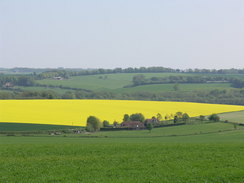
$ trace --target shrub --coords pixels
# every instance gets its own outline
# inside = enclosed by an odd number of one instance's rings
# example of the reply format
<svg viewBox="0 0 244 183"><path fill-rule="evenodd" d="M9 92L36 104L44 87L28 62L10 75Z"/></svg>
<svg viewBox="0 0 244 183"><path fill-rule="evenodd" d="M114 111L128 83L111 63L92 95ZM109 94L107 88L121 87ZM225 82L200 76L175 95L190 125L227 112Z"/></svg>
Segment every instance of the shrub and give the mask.
<svg viewBox="0 0 244 183"><path fill-rule="evenodd" d="M205 120L205 116L201 115L200 114L199 119L200 121L204 121Z"/></svg>
<svg viewBox="0 0 244 183"><path fill-rule="evenodd" d="M147 129L151 132L151 131L153 128L153 124L152 123L148 123L146 126Z"/></svg>
<svg viewBox="0 0 244 183"><path fill-rule="evenodd" d="M188 114L186 113L185 112L182 116L182 120L185 122L189 120L190 118Z"/></svg>
<svg viewBox="0 0 244 183"><path fill-rule="evenodd" d="M103 127L109 127L109 121L105 120L103 122Z"/></svg>
<svg viewBox="0 0 244 183"><path fill-rule="evenodd" d="M216 114L213 114L208 117L209 121L213 121L216 122L220 121L220 117Z"/></svg>

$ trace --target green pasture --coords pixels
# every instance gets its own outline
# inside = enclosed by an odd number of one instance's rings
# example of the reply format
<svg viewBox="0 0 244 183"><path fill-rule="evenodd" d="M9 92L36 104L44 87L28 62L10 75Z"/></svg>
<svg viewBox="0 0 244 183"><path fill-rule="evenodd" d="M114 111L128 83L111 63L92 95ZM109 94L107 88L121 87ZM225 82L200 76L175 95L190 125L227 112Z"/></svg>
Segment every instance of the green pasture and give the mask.
<svg viewBox="0 0 244 183"><path fill-rule="evenodd" d="M58 80L50 79L40 80L36 81L40 84L43 84L57 86L61 85L67 87L86 89L96 91L109 91L118 93L129 92L135 92L142 91L156 93L161 92L165 92L174 91L173 86L176 84L158 84L138 86L137 87L123 88L124 86L131 85L133 76L137 75L137 73L125 73L123 74L108 74L100 75L78 76L72 77L66 80ZM179 84L179 91L188 91L199 90L226 89L230 88L230 83L208 83L206 84ZM156 77L161 77L173 75L190 75L192 74L174 73L143 73L147 78L155 76ZM35 89L39 89L36 86ZM31 89L32 87L28 88Z"/></svg>
<svg viewBox="0 0 244 183"><path fill-rule="evenodd" d="M244 124L244 111L236 111L238 112L234 112L219 114L219 115L221 119L221 120L225 121L223 120L228 120L229 122L233 122L240 123Z"/></svg>
<svg viewBox="0 0 244 183"><path fill-rule="evenodd" d="M121 74L108 74L96 75L80 76L70 77L72 78L65 80L61 80L47 79L36 81L40 84L53 85L57 86L61 85L63 86L77 88L93 90L115 89L122 88L127 85L133 84L132 83L132 77L136 75L141 73L125 73ZM153 77L153 76L157 77L161 77L173 75L185 75L187 74L177 73L142 73L146 78Z"/></svg>
<svg viewBox="0 0 244 183"><path fill-rule="evenodd" d="M78 182L105 182L103 183L116 182L142 183L150 182L181 183L185 182L202 183L216 183L229 182L242 183L244 180L244 171L243 167L244 163L243 155L244 149L244 131L240 129L238 130L226 131L208 134L191 135L187 136L157 137L153 138L145 136L141 138L91 138L69 137L57 136L59 137L0 137L0 182Z"/></svg>
<svg viewBox="0 0 244 183"><path fill-rule="evenodd" d="M0 182L23 183L35 182L39 183L43 182L98 183L128 183L146 183L150 182L155 183L189 183L187 182L196 183L240 183L244 182L244 160L243 156L244 148L244 127L238 125L236 128L233 124L220 122L211 123L206 121L193 121L189 124L185 125L155 128L150 132L146 130L107 131L94 133L87 133L75 134L63 133L59 135L35 134L28 136L17 134L13 137L6 134L0 134ZM19 131L50 130L64 129L64 126L48 125L18 124L0 123L0 131L12 131L17 128Z"/></svg>
<svg viewBox="0 0 244 183"><path fill-rule="evenodd" d="M219 122L217 123L202 123L191 124L176 126L171 126L165 127L155 128L150 132L147 130L136 130L114 131L105 131L99 132L92 134L80 134L83 136L91 136L102 137L115 138L113 137L120 138L132 138L141 137L139 138L147 137L145 138L154 137L159 137L176 136L193 135L197 135L205 133L216 133L226 131L230 131L235 129L233 124ZM240 129L244 130L244 127L238 125L238 129Z"/></svg>
<svg viewBox="0 0 244 183"><path fill-rule="evenodd" d="M73 126L57 125L39 124L20 123L8 123L0 122L0 133L3 132L13 132L18 131L16 132L27 131L42 131L55 130L59 130L68 129L77 128L77 126Z"/></svg>

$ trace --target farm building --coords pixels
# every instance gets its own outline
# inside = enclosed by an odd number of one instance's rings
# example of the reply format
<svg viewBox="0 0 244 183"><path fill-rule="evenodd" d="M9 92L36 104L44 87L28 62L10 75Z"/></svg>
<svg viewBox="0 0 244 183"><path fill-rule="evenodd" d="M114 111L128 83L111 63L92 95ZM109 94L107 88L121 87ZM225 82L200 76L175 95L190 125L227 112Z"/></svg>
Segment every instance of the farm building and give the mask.
<svg viewBox="0 0 244 183"><path fill-rule="evenodd" d="M57 77L53 77L53 79L58 80L63 80L63 78L59 76Z"/></svg>
<svg viewBox="0 0 244 183"><path fill-rule="evenodd" d="M3 86L3 87L8 88L9 87L13 87L14 85L10 82L6 82Z"/></svg>
<svg viewBox="0 0 244 183"><path fill-rule="evenodd" d="M132 129L144 129L145 127L144 123L143 123L139 121L129 121L127 122L123 122L121 123L121 127L126 127Z"/></svg>
<svg viewBox="0 0 244 183"><path fill-rule="evenodd" d="M150 119L146 119L145 121L145 125L146 125L150 123L154 125L158 124L159 120L158 122L157 118L153 117Z"/></svg>

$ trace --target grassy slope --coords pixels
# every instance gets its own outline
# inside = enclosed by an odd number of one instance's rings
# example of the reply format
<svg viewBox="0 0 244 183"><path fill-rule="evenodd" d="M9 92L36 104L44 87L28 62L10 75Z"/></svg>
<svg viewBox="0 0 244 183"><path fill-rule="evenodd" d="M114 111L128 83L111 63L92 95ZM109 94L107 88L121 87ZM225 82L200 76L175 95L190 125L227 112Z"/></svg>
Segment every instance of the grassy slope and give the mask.
<svg viewBox="0 0 244 183"><path fill-rule="evenodd" d="M212 133L233 130L234 128L233 124L219 122L217 123L201 123L197 122L199 123L186 125L178 126L174 126L159 128L154 128L150 133L146 130L135 130L115 131L117 132L111 131L104 131L91 134L79 134L79 136L109 137L113 138L114 137L118 138L119 137L159 137L181 135L196 135L204 133ZM69 129L76 128L81 128L76 126L53 125L38 124L16 123L0 123L0 132L14 132L14 131L18 132L25 131L23 132L30 131L41 131ZM238 129L244 129L244 127L240 126L239 125Z"/></svg>
<svg viewBox="0 0 244 183"><path fill-rule="evenodd" d="M235 112L225 113L219 115L222 121L223 120L227 120L231 122L243 123L244 125L244 111L239 111Z"/></svg>
<svg viewBox="0 0 244 183"><path fill-rule="evenodd" d="M133 76L137 75L137 73L127 73L125 74L112 74L99 75L83 76L79 76L73 77L67 80L59 80L47 79L38 81L38 83L42 84L53 85L61 85L71 87L86 89L94 90L113 89L121 88L126 85L132 84L132 80ZM142 74L146 76L144 77L151 77L156 76L160 77L174 75L182 75L184 74L170 73L144 73ZM104 76L106 75L108 79L99 79L100 76Z"/></svg>
<svg viewBox="0 0 244 183"><path fill-rule="evenodd" d="M158 92L173 91L174 84L161 84L147 85L129 88L123 88L124 86L132 84L132 80L133 76L139 73L127 73L125 74L110 74L100 75L82 76L73 77L67 80L56 80L50 79L40 80L37 82L41 84L54 85L60 85L64 86L77 88L86 89L97 91L110 91L118 93L125 92L132 92L143 91L156 93ZM209 90L214 89L225 89L230 88L230 83L217 83L215 84L180 84L180 91L189 91L203 89ZM143 73L147 78L155 76L158 77L164 77L172 75L191 75L193 74L171 73ZM107 79L99 79L100 76L107 76Z"/></svg>
<svg viewBox="0 0 244 183"><path fill-rule="evenodd" d="M243 168L244 134L244 130L235 130L209 134L203 134L191 136L146 138L149 133L145 134L143 138L110 138L46 137L0 137L0 182L107 182L167 182L195 182L199 183L208 182L220 183L225 182L244 182L243 176L244 172ZM165 128L165 130L175 132L175 126L173 129ZM152 133L158 133L156 131L161 129L154 129ZM182 131L189 131L182 126Z"/></svg>
<svg viewBox="0 0 244 183"><path fill-rule="evenodd" d="M192 135L197 135L203 133L209 133L220 132L228 130L233 130L234 128L233 124L223 123L205 123L203 124L193 124L189 125L175 126L159 128L154 128L151 132L150 134L148 130L125 131L111 132L112 131L106 132L101 132L89 135L89 136L108 137L112 137L110 138L117 137L127 137L125 138L132 137L158 137L171 136ZM238 128L244 130L244 127L239 126ZM83 135L86 136L88 135Z"/></svg>
<svg viewBox="0 0 244 183"><path fill-rule="evenodd" d="M199 74L177 73L124 73L122 74L108 74L81 76L72 77L67 80L60 80L62 81L52 79L38 80L37 82L41 84L52 85L57 86L61 85L63 86L75 88L86 89L96 91L110 91L118 93L125 92L130 92L128 93L134 92L143 91L155 93L160 92L168 92L173 91L173 84L163 84L151 85L141 86L129 88L123 88L123 86L132 84L132 77L138 74L143 74L147 78L153 77L153 76L157 77L178 76L183 76L202 75L204 74ZM231 88L229 83L217 83L215 84L180 84L180 91L189 91L202 89L206 90L217 89L226 89ZM52 90L60 94L62 94L68 91L73 91L71 90L61 89L57 88L35 87L17 87L29 91ZM229 75L213 74L208 74L209 76L213 75L214 76L229 76L244 79L244 75L236 74ZM101 77L107 76L107 79L98 79Z"/></svg>

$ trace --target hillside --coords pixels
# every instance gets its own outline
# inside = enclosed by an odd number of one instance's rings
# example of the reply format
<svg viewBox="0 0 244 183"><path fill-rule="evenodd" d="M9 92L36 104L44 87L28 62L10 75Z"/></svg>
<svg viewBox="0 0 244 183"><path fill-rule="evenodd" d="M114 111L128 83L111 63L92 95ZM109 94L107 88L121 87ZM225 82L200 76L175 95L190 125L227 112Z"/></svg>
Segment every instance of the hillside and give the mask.
<svg viewBox="0 0 244 183"><path fill-rule="evenodd" d="M61 70L47 71L36 74L12 74L8 75L4 74L0 75L0 99L112 99L135 100L177 101L211 103L242 105L244 104L244 91L243 87L244 79L244 75L241 69L240 73L231 71L224 73L224 71L207 71L210 73L198 72L191 72L171 70L152 72L149 67L148 70L139 70L128 71L125 69L122 73L116 70L105 70L79 71Z"/></svg>

